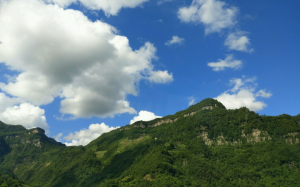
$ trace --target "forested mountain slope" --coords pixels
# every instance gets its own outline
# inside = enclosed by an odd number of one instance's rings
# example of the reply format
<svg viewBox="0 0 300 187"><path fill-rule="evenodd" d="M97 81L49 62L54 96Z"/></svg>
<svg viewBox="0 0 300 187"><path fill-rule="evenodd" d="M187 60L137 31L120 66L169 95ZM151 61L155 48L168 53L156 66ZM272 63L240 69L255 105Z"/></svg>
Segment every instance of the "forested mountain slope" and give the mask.
<svg viewBox="0 0 300 187"><path fill-rule="evenodd" d="M160 186L300 186L300 148L299 144L300 134L300 116L290 116L285 114L278 116L260 116L244 107L236 110L228 110L218 101L211 99L206 99L192 106L187 109L165 117L147 122L140 121L120 128L102 135L85 147L66 147L52 139L46 137L43 130L38 128L27 130L21 126L11 126L0 123L0 172L4 175L11 174L32 186Z"/></svg>

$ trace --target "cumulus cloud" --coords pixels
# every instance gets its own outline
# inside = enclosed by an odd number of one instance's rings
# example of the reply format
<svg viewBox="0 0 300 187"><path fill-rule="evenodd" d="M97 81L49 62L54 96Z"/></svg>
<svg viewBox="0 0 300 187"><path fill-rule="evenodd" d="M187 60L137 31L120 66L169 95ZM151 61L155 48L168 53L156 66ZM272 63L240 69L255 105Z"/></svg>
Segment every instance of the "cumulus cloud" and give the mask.
<svg viewBox="0 0 300 187"><path fill-rule="evenodd" d="M236 24L236 16L239 10L235 7L228 7L226 3L221 1L215 0L193 0L191 5L188 7L183 7L179 9L178 13L178 17L182 22L193 23L202 23L205 27L205 33L207 34L215 32L219 32L223 29L227 28Z"/></svg>
<svg viewBox="0 0 300 187"><path fill-rule="evenodd" d="M38 107L32 105L28 103L22 103L22 104L11 107L6 108L4 112L0 113L0 119L5 123L13 125L21 125L28 129L39 127L43 128L46 132L47 133L49 132L48 127L48 125L46 121L45 112L44 110Z"/></svg>
<svg viewBox="0 0 300 187"><path fill-rule="evenodd" d="M93 116L106 117L121 113L137 113L126 99L127 94L138 95L137 86L140 80L145 80L155 83L167 83L173 81L173 76L167 71L155 71L152 62L155 58L156 48L148 42L138 50L132 50L126 37L118 35L114 27L101 21L92 22L79 11L61 8L57 5L46 4L38 0L12 0L8 1L1 1L0 12L0 42L0 59L8 68L20 72L14 80L6 84L0 82L0 88L5 92L16 97L20 97L33 104L40 105L51 103L56 96L62 98L60 113L69 114L75 117L89 117ZM123 1L109 1L117 4Z"/></svg>
<svg viewBox="0 0 300 187"><path fill-rule="evenodd" d="M0 112L4 112L6 108L11 107L17 104L24 102L25 101L19 98L11 98L7 96L3 93L0 92Z"/></svg>
<svg viewBox="0 0 300 187"><path fill-rule="evenodd" d="M46 120L45 113L44 109L42 109L38 107L31 104L27 103L22 99L18 98L13 98L7 97L4 93L0 93L0 120L4 122L5 123L13 125L21 125L28 129L39 127L44 129L47 133L49 132L49 128L47 123Z"/></svg>
<svg viewBox="0 0 300 187"><path fill-rule="evenodd" d="M254 90L257 85L256 80L256 78L254 77L250 78L246 78L244 75L242 78L238 78L232 79L230 81L230 85L234 85L232 89L231 88L231 92L236 92L242 88L240 87L242 87L248 90Z"/></svg>
<svg viewBox="0 0 300 187"><path fill-rule="evenodd" d="M115 129L120 128L118 127L110 127L107 125L103 123L99 124L91 124L88 129L83 129L79 131L73 132L75 133L70 133L69 135L64 137L65 140L70 141L71 141L70 143L66 142L65 144L68 146L71 146L86 145L92 141L97 138L104 133L109 132Z"/></svg>
<svg viewBox="0 0 300 187"><path fill-rule="evenodd" d="M212 62L208 63L208 67L209 66L213 68L213 71L221 71L225 69L226 68L239 69L242 65L242 61L238 60L235 60L232 54L230 55L228 55L225 60L218 59L218 62Z"/></svg>
<svg viewBox="0 0 300 187"><path fill-rule="evenodd" d="M139 115L134 117L130 122L130 124L132 124L136 122L137 121L149 121L157 118L161 118L163 116L157 116L153 113L148 111L145 111L143 110L139 112Z"/></svg>
<svg viewBox="0 0 300 187"><path fill-rule="evenodd" d="M133 8L139 6L145 2L149 1L147 0L43 0L48 3L53 3L65 8L74 3L80 2L82 5L89 9L94 10L102 10L105 12L106 16L115 15L117 15L119 11L123 8Z"/></svg>
<svg viewBox="0 0 300 187"><path fill-rule="evenodd" d="M163 71L157 70L159 71L152 72L150 77L147 79L151 82L164 84L162 83L165 83L171 82L175 79L173 79L173 75L169 73L167 72L169 71Z"/></svg>
<svg viewBox="0 0 300 187"><path fill-rule="evenodd" d="M255 84L256 79L254 78L246 79L244 76L243 78L239 78L230 80L231 85L234 87L230 90L228 90L216 97L217 100L224 104L227 109L237 109L244 106L250 109L250 110L257 111L261 110L265 107L268 105L261 101L256 100L260 97L268 98L272 96L272 94L268 93L264 90L259 90L259 91L255 93L255 89L257 86L256 82Z"/></svg>
<svg viewBox="0 0 300 187"><path fill-rule="evenodd" d="M208 34L215 32L219 32L224 29L229 28L234 26L237 22L236 18L238 13L238 8L233 6L229 7L226 3L218 0L193 0L191 5L187 7L183 7L179 9L178 13L178 17L182 22L191 23L200 23L204 25L205 29L205 33ZM254 49L250 48L250 40L247 35L248 33L244 31L238 31L236 32L231 32L227 37L224 44L226 46L231 50L241 51L250 53L254 51Z"/></svg>
<svg viewBox="0 0 300 187"><path fill-rule="evenodd" d="M251 50L249 47L250 43L250 39L245 35L248 33L241 31L237 31L239 32L231 33L230 33L226 39L224 44L227 46L228 46L229 49L234 50L248 52L250 53L254 51L255 50L251 48Z"/></svg>
<svg viewBox="0 0 300 187"><path fill-rule="evenodd" d="M172 39L166 42L165 41L165 45L171 46L169 45L179 44L179 45L183 43L185 40L184 38L181 38L177 36L173 36Z"/></svg>

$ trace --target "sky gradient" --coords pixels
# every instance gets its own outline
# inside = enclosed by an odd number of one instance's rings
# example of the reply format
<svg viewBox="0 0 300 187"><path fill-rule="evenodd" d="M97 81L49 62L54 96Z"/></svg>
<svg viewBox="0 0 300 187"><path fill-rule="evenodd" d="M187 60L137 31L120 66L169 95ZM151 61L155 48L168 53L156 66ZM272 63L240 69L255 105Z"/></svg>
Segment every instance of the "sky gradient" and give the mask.
<svg viewBox="0 0 300 187"><path fill-rule="evenodd" d="M229 110L245 106L261 115L299 114L300 42L299 1L246 1L190 0L182 1L174 0L0 0L0 120L9 124L21 124L27 128L40 127L46 129L47 135L69 145L85 145L103 133L139 120L145 121L172 114L206 98L215 98L224 104Z"/></svg>

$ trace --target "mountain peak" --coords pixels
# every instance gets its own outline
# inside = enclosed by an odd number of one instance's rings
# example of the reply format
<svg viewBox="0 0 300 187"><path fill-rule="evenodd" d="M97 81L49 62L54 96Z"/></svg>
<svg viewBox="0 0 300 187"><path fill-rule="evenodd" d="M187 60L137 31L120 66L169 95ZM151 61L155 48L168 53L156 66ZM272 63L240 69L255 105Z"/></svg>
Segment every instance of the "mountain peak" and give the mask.
<svg viewBox="0 0 300 187"><path fill-rule="evenodd" d="M134 123L130 125L125 126L121 128L120 127L120 131L125 130L127 130L133 127L139 127L143 128L148 127L156 127L162 125L160 124L168 123L172 123L177 121L178 119L187 117L192 116L199 112L203 110L212 110L215 108L222 108L226 110L226 108L223 104L216 100L211 98L207 98L196 104L191 106L185 110L180 111L172 115L165 116L161 118L157 118L149 121L137 121Z"/></svg>
<svg viewBox="0 0 300 187"><path fill-rule="evenodd" d="M195 113L202 110L206 109L210 109L211 110L216 107L226 109L226 107L220 102L214 99L210 98L206 98L200 102L190 106L190 107L185 110L177 112L177 113L172 116L176 117L185 116L187 114Z"/></svg>
<svg viewBox="0 0 300 187"><path fill-rule="evenodd" d="M220 102L214 99L210 98L207 98L198 103L190 106L189 109L202 109L202 108L210 106L214 107L218 107L226 109L226 107Z"/></svg>

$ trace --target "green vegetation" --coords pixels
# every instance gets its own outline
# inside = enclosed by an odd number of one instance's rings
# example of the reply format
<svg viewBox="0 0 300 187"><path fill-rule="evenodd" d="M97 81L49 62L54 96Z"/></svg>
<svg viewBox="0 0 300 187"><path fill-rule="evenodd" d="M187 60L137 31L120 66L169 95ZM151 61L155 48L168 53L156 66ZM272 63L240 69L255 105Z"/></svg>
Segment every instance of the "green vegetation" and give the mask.
<svg viewBox="0 0 300 187"><path fill-rule="evenodd" d="M17 178L13 175L0 175L0 187L31 187L23 181L16 179Z"/></svg>
<svg viewBox="0 0 300 187"><path fill-rule="evenodd" d="M197 186L300 186L300 148L299 144L300 134L300 115L292 116L284 114L279 116L261 116L244 107L236 110L228 110L218 101L211 99L206 99L201 102L175 114L147 122L137 122L104 134L86 146L66 147L52 139L45 136L43 129L35 129L27 130L20 126L12 126L0 123L0 173L6 176L16 176L12 179L18 182L17 178L32 186L88 186L120 187L135 186L141 187L148 186L174 187ZM164 120L164 122L156 127L152 125ZM185 116L192 113L193 115Z"/></svg>

